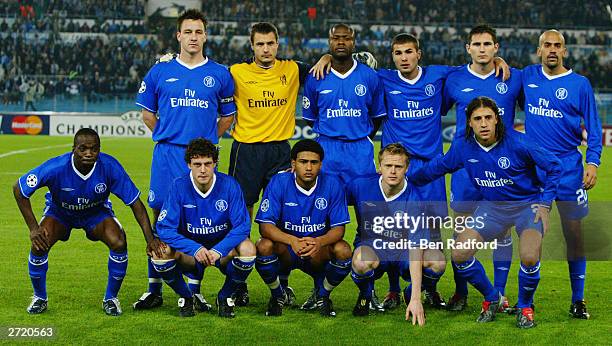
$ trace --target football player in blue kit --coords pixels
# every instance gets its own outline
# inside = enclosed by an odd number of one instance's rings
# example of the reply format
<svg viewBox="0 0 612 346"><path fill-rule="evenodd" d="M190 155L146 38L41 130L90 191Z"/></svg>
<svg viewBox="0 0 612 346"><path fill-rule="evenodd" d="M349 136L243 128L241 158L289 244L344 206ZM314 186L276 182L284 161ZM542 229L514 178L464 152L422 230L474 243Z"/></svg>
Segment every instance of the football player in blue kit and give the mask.
<svg viewBox="0 0 612 346"><path fill-rule="evenodd" d="M48 308L48 299L46 285L49 251L57 241L68 241L72 228L81 228L85 230L87 238L96 241L101 240L110 250L108 262L108 281L103 303L103 308L107 315L117 316L123 313L117 296L127 269L128 260L126 235L120 223L115 217L109 197L111 192L131 208L147 242L147 254L161 253L160 244L154 240L146 209L140 199L140 192L117 160L111 156L100 152L100 139L97 133L89 128L82 128L75 133L72 151L49 160L20 177L13 189L15 199L26 224L30 231L31 247L28 264L29 273L34 291L33 299L27 310L31 314L43 313ZM47 187L46 204L40 224L36 219L29 199L35 191L43 187Z"/></svg>
<svg viewBox="0 0 612 346"><path fill-rule="evenodd" d="M382 85L375 71L369 67L353 59L352 55L355 45L355 34L353 29L344 24L336 24L329 30L329 44L332 57L331 73L319 80L311 75L307 77L304 88L303 105L303 118L313 126L313 130L318 136L316 140L320 143L327 155L322 168L326 173L338 175L345 185L353 178L360 175L374 174L376 170L374 162L373 144L369 137L378 127L385 112Z"/></svg>
<svg viewBox="0 0 612 346"><path fill-rule="evenodd" d="M179 57L158 63L152 67L144 78L137 95L136 104L142 108L143 119L148 128L153 132L152 140L156 142L152 158L149 195L148 201L153 213L153 220L157 219L160 210L167 195L169 184L172 180L189 172L188 167L183 163L186 146L192 139L202 137L217 145L219 137L231 126L236 108L233 100L234 82L227 67L212 60L204 54L204 47L207 37L206 30L207 20L200 11L192 9L183 13L177 20L177 31L176 36L180 46ZM149 289L133 304L134 309L149 309L162 305L162 280L154 269L149 259L148 263ZM201 278L189 277L195 291L200 283Z"/></svg>
<svg viewBox="0 0 612 346"><path fill-rule="evenodd" d="M151 261L155 269L163 279L179 296L179 315L183 317L194 316L194 306L203 312L211 308L208 304L199 300L194 301L194 294L183 280L182 273L191 273L201 278L206 267L213 266L219 268L226 278L217 296L218 314L222 317L231 318L235 316L232 295L237 285L245 282L255 263L255 246L248 237L250 233L250 220L244 200L242 191L235 179L225 174L215 171L219 153L217 147L209 140L199 138L191 141L187 147L184 158L191 172L176 179L171 185L157 222L157 231L160 238L168 246L162 257L154 256Z"/></svg>
<svg viewBox="0 0 612 346"><path fill-rule="evenodd" d="M494 321L502 296L498 289L491 284L482 265L474 256L477 251L475 244L489 241L503 237L509 227L514 226L519 237L520 267L518 278L517 328L534 328L533 298L540 279L540 259L542 238L548 227L549 210L554 199L561 174L561 163L552 153L528 141L525 135L515 131L505 131L499 110L492 99L485 97L477 97L467 107L466 133L464 139L457 139L445 155L430 162L409 178L413 183L422 184L462 168L466 170L471 183L479 190L483 197L473 215L474 223L458 234L455 243L464 245L452 248L452 261L457 273L475 287L485 298L478 322ZM546 171L546 179L542 184L538 178L537 169Z"/></svg>
<svg viewBox="0 0 612 346"><path fill-rule="evenodd" d="M541 58L541 64L532 65L523 69L523 88L525 97L524 108L526 116L526 136L535 143L552 152L561 160L563 172L557 193L555 197L567 246L567 258L572 294L569 313L573 318L586 319L590 317L584 299L584 289L586 273L586 257L584 252L581 220L589 213L587 191L595 186L602 150L602 128L593 91L589 80L564 66L563 59L568 55L563 35L558 30L548 30L541 34L536 54ZM581 120L587 133L586 166L583 167L582 154L577 148L581 143L582 137ZM541 172L541 179L545 179L544 172Z"/></svg>
<svg viewBox="0 0 612 346"><path fill-rule="evenodd" d="M449 110L454 103L456 107L456 129L454 138L462 140L466 131L466 112L467 106L476 96L487 96L495 101L500 111L500 115L507 132L513 131L516 104L521 92L522 85L521 70L510 68L510 77L506 80L495 75L494 60L499 48L499 44L495 30L487 25L480 25L471 29L466 45L466 49L471 58L471 63L465 65L449 74L444 89L445 109ZM452 174L451 181L451 201L450 205L457 215L464 216L471 215L475 209L475 202L482 199L481 193L469 183L469 178L463 168ZM505 288L512 260L512 239L510 231L499 243L498 248L493 251L494 285L504 296L504 300L499 310L511 311L505 293ZM447 309L454 311L463 310L467 304L467 283L455 274L455 292L447 303Z"/></svg>
<svg viewBox="0 0 612 346"><path fill-rule="evenodd" d="M257 244L257 256L256 269L271 291L266 316L281 316L283 307L288 299L279 279L279 272L287 272L293 269L299 269L312 276L316 283L316 306L322 316L336 317L330 295L333 289L350 273L352 252L349 244L343 240L345 225L350 221L343 184L334 176L320 173L324 160L324 151L321 145L315 141L306 139L296 142L291 151L291 162L294 173L287 172L278 174L272 178L265 191L255 220L259 223L261 236Z"/></svg>
<svg viewBox="0 0 612 346"><path fill-rule="evenodd" d="M409 169L410 155L400 143L392 143L381 149L378 155L381 174L358 178L351 183L348 188L349 199L355 206L355 211L358 221L358 228L354 244L355 248L352 261L352 277L359 289L359 296L353 311L354 316L365 316L369 314L369 307L375 282L392 265L397 266L402 277L412 283L403 291L407 306L406 319L413 315L413 324L424 325L425 319L421 295L421 285L425 288L425 296L434 294L436 283L444 273L446 262L443 253L438 249L424 249L416 248L409 251L409 257L397 257L392 254L374 250L377 246L372 240L374 235L371 229L365 229L378 217L395 215L397 211L417 216L426 210L420 201L420 196L406 180L406 173ZM421 232L411 232L409 239L418 245ZM404 255L408 255L407 249Z"/></svg>

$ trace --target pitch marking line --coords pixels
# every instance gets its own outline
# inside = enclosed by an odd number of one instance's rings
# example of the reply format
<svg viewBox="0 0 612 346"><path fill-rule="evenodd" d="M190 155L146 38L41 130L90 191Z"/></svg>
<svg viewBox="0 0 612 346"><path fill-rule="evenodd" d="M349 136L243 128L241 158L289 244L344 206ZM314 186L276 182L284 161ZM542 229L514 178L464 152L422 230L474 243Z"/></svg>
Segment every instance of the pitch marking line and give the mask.
<svg viewBox="0 0 612 346"><path fill-rule="evenodd" d="M69 147L71 145L69 144L63 144L59 145L55 145L25 149L11 151L4 153L0 153L0 158L21 154L23 154L35 151L40 151L50 149L65 147Z"/></svg>

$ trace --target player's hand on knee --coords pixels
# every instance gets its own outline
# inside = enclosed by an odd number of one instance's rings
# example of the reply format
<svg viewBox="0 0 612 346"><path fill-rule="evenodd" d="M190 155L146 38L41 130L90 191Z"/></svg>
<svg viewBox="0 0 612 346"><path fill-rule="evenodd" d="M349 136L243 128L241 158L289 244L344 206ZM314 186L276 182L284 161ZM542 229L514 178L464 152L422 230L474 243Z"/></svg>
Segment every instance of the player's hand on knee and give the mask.
<svg viewBox="0 0 612 346"><path fill-rule="evenodd" d="M215 263L220 257L220 256L217 252L209 250L204 247L201 247L195 254L194 258L195 257L197 261L205 265L206 266L213 266Z"/></svg>
<svg viewBox="0 0 612 346"><path fill-rule="evenodd" d="M304 241L307 245L307 246L302 252L301 256L306 257L312 257L316 255L320 251L322 246L320 240L317 238L306 237L305 236Z"/></svg>
<svg viewBox="0 0 612 346"><path fill-rule="evenodd" d="M153 240L149 241L147 244L146 252L148 256L153 257L154 254L157 258L162 258L167 249L169 250L168 246L158 238L153 238Z"/></svg>
<svg viewBox="0 0 612 346"><path fill-rule="evenodd" d="M304 248L305 244L303 240L300 238L294 237L290 240L290 244L291 248L296 255L301 256L301 253Z"/></svg>
<svg viewBox="0 0 612 346"><path fill-rule="evenodd" d="M412 320L412 325L416 325L423 326L425 323L425 315L424 311L423 306L420 300L411 299L406 309L406 313L405 317L406 321Z"/></svg>
<svg viewBox="0 0 612 346"><path fill-rule="evenodd" d="M194 255L195 259L206 266L210 265L209 264L208 253L208 249L204 248L206 247L201 247Z"/></svg>
<svg viewBox="0 0 612 346"><path fill-rule="evenodd" d="M30 231L30 239L33 246L37 251L41 251L45 252L49 251L48 232L44 226L40 226L35 229Z"/></svg>

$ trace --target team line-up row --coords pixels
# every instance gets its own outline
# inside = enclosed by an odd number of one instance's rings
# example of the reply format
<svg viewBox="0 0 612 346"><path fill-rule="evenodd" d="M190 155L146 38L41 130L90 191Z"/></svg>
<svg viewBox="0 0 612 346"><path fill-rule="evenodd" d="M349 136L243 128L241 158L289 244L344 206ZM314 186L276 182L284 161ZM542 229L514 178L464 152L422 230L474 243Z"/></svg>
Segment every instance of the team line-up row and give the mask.
<svg viewBox="0 0 612 346"><path fill-rule="evenodd" d="M91 238L103 240L110 247L109 284L103 305L108 315L121 314L117 294L127 258L123 233L109 215L88 215L107 202L87 193L108 194L110 189L133 209L147 239L149 256L149 290L134 305L135 310L160 306L162 278L182 297L179 303L181 316L193 315L193 306L202 311L210 308L198 291L204 266L219 265L227 278L217 298L219 316L233 317L234 306L249 303L245 278L254 266L272 292L266 314L277 315L294 300L286 279L291 269L300 268L314 277L315 291L303 308L318 308L322 315L335 316L329 294L350 272L360 291L353 313L358 315L399 305L399 277L410 277L412 284L405 292L408 313L420 324L424 323L420 287L431 305L458 311L466 307L468 281L485 296L479 322L493 321L497 310L512 310L504 297L512 246L501 246L494 252L495 286L490 282L472 249L452 250L456 292L446 304L434 288L446 264L440 250L421 250L390 261L377 251L359 228L354 250L342 239L348 218L346 201L354 205L359 219L372 210L359 210L366 201L381 201L388 208L417 213L402 201L447 201L443 174L454 172L451 182L451 208L459 214L490 217L482 229L470 229L457 235L457 241L480 242L499 238L502 245L512 241L506 230L515 225L520 241L521 261L516 325L524 329L535 326L532 302L539 279L540 244L548 223L548 212L553 201L568 201L559 206L567 244L572 292L570 316L588 319L584 296L586 265L582 244L580 220L588 214L587 190L594 186L601 153L601 126L589 81L562 65L566 52L563 35L554 29L542 33L537 51L543 63L520 70L505 68L504 78L495 76L498 46L495 31L486 25L472 28L465 47L473 62L461 67L419 66L421 55L417 38L401 33L391 42L391 53L397 70L373 69L353 59L355 33L348 25L336 24L329 31L330 52L317 67L327 67L332 72L311 77L301 63L276 58L278 32L272 23L257 23L250 29L254 60L225 67L202 55L206 36L206 20L199 11L188 10L177 20L178 57L154 65L143 81L136 101L155 140L148 201L156 220L157 237L147 230L148 219L133 184L98 182L88 192L71 186L50 188L51 196L40 226L25 202L36 187L59 183L39 175L51 161L55 170L83 185L104 168L118 163L100 152L96 133L77 133L73 152L49 161L21 178L15 194L31 234L30 274L36 295L27 311L42 312L47 308L45 281L48 249L56 240L66 238L70 228L85 228ZM318 136L316 141L301 141L291 149L287 140L293 135L295 102L300 84L304 84L303 115ZM229 176L214 171L218 155L214 146L220 134L233 127ZM457 111L456 137L448 153L442 155L441 118L455 103ZM372 294L373 280L387 271L391 289L381 306ZM264 194L255 221L260 224L261 238L255 246L248 238L254 206L262 190ZM371 135L382 125L382 150L379 157L381 175L376 173ZM526 111L526 135L512 130L516 103ZM581 141L581 119L589 135L585 170L577 147ZM425 230L410 236L436 240L437 230ZM513 207L482 205L473 201L511 201ZM111 169L115 181L129 181L123 169ZM446 208L435 208L427 213L447 215ZM363 60L373 65L371 55L359 54ZM292 167L294 174L275 174Z"/></svg>

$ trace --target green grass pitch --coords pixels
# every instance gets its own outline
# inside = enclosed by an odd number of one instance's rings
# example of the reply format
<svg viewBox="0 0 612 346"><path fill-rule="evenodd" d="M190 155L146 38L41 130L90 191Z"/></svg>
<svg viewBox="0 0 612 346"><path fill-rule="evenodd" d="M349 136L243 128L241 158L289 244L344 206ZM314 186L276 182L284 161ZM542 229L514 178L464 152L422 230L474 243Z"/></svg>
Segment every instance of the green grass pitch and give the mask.
<svg viewBox="0 0 612 346"><path fill-rule="evenodd" d="M427 325L421 329L404 321L404 307L382 314L361 318L352 317L351 311L357 297L357 288L348 277L331 295L338 314L335 319L323 318L316 313L307 313L287 308L281 318L267 318L263 315L270 293L255 270L248 280L251 298L251 306L237 309L237 317L233 320L224 320L211 313L198 313L195 318L182 319L177 316L177 297L168 286L164 287L164 306L154 311L134 312L130 306L147 288L145 242L130 210L114 198L115 212L127 231L129 254L129 268L119 296L124 312L120 318L106 317L101 306L107 275L106 265L108 251L102 243L88 241L81 230L74 230L69 242L59 242L50 253L48 277L49 310L42 315L31 316L26 313L32 291L27 271L27 257L30 244L27 230L13 199L11 187L20 175L47 159L70 150L71 137L54 137L0 136L0 225L1 243L0 328L6 334L6 326L55 327L54 341L64 343L163 343L248 344L271 343L298 344L384 344L458 342L465 344L495 343L530 344L562 344L571 343L612 344L612 290L609 283L612 274L611 261L591 261L588 266L586 296L592 319L588 321L570 319L567 314L570 293L566 262L560 261L543 261L542 279L536 295L536 319L539 324L535 329L523 331L514 327L514 317L501 315L495 323L480 325L474 321L479 313L481 296L471 288L469 309L460 313L427 310ZM146 198L152 142L146 139L102 138L102 150L119 159ZM605 148L597 187L590 192L590 202L609 201L612 196L612 153ZM296 270L290 278L290 284L295 290L300 304L309 294L313 282L304 274ZM211 303L221 284L221 274L214 268L205 272L202 292ZM515 260L510 274L507 291L511 304L516 300L518 266ZM448 297L453 291L452 270L449 265L438 287L444 297ZM223 139L220 171L227 172L230 142ZM44 191L38 191L31 200L38 218L42 210ZM558 218L554 216L549 235L553 239L560 234ZM377 281L377 292L382 298L387 290L387 279ZM355 225L354 221L347 229L345 239L352 243ZM490 256L481 255L486 268L491 273ZM0 334L0 343L14 343L7 336ZM257 227L252 225L252 239L259 238ZM563 243L554 243L547 246L563 246Z"/></svg>

